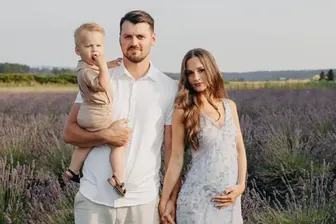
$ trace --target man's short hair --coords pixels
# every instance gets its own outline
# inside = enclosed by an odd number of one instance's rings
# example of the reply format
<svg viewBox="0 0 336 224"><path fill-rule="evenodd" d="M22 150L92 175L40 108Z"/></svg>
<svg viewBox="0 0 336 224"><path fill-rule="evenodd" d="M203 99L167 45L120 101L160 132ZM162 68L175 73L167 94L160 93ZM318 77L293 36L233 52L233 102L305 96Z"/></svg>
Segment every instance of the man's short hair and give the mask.
<svg viewBox="0 0 336 224"><path fill-rule="evenodd" d="M125 21L128 21L132 23L133 24L143 23L147 23L150 27L153 32L154 32L154 20L151 16L151 15L144 11L140 10L135 10L128 12L125 16L121 18L120 23L120 34L122 30L122 26Z"/></svg>

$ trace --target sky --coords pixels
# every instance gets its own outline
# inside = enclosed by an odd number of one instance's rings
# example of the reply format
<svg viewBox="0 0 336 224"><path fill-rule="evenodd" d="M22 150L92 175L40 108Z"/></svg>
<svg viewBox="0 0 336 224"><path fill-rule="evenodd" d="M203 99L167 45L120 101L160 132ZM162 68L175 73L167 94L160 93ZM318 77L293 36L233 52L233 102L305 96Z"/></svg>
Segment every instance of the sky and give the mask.
<svg viewBox="0 0 336 224"><path fill-rule="evenodd" d="M55 1L45 0L0 0L1 9L0 18L1 35L0 40L0 62L22 63L32 66L52 66L75 67L79 57L74 52L73 32L81 24L87 22L96 22L103 26L106 31L106 56L109 61L122 55L118 41L120 18L129 11L135 9L142 9L151 14L155 20L155 29L157 41L151 52L151 60L156 67L165 72L179 72L182 59L188 50L198 47L205 48L213 54L221 71L226 72L236 72L280 70L324 69L335 68L336 46L336 0L330 0L175 0L168 1L160 0L126 0L122 1L102 0L59 0Z"/></svg>

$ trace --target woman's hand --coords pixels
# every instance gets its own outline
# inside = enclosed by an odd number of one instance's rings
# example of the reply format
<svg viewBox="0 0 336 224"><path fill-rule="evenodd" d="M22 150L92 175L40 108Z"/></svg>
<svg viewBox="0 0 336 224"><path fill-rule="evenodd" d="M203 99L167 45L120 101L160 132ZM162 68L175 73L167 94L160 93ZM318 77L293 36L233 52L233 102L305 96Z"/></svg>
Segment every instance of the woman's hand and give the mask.
<svg viewBox="0 0 336 224"><path fill-rule="evenodd" d="M241 195L244 191L245 190L245 186L241 185L236 185L227 189L221 194L212 198L212 201L217 203L215 206L215 207L220 208L224 208L229 206L235 202L237 197Z"/></svg>

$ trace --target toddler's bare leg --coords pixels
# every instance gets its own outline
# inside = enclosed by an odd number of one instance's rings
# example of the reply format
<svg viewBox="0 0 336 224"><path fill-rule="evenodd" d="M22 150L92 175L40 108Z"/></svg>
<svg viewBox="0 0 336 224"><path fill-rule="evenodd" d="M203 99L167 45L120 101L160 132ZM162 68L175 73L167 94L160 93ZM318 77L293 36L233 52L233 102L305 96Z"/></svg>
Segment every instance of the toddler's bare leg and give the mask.
<svg viewBox="0 0 336 224"><path fill-rule="evenodd" d="M118 192L123 197L126 192L124 185L125 178L124 173L125 168L124 161L124 147L111 147L110 161L113 172L113 176L109 180L110 184L114 187L115 187Z"/></svg>
<svg viewBox="0 0 336 224"><path fill-rule="evenodd" d="M80 148L76 147L72 155L71 162L69 168L65 173L65 177L76 182L78 182L79 177L77 176L79 173L79 171L84 161L91 150L93 148Z"/></svg>
<svg viewBox="0 0 336 224"><path fill-rule="evenodd" d="M116 147L118 148L114 148L111 150L111 154L110 159L113 172L113 173L122 183L125 181L124 172L124 147Z"/></svg>

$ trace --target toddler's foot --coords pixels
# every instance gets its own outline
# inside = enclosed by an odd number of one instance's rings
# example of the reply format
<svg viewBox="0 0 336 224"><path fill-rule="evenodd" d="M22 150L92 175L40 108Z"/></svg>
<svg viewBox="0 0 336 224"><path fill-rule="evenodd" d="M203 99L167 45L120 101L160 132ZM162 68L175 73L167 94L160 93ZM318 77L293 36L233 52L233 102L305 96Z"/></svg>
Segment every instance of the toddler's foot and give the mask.
<svg viewBox="0 0 336 224"><path fill-rule="evenodd" d="M119 180L114 174L112 177L107 180L110 184L110 185L114 187L117 192L120 196L124 197L126 193L125 185L124 181L122 184Z"/></svg>
<svg viewBox="0 0 336 224"><path fill-rule="evenodd" d="M79 173L77 174L70 169L69 169L67 170L66 170L64 174L65 178L67 178L69 180L73 181L77 183L80 183L80 178Z"/></svg>

